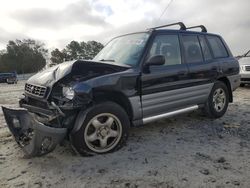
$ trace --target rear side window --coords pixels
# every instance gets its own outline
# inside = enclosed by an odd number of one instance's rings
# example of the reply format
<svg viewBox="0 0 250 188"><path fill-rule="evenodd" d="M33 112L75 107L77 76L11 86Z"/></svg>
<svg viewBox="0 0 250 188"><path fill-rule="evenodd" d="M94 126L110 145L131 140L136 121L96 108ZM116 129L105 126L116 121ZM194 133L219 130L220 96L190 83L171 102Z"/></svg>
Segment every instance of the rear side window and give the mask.
<svg viewBox="0 0 250 188"><path fill-rule="evenodd" d="M189 63L195 63L202 62L203 60L202 56L201 49L198 38L197 36L185 36L184 34L183 38L184 54L185 54L186 62Z"/></svg>
<svg viewBox="0 0 250 188"><path fill-rule="evenodd" d="M211 60L212 58L212 56L209 48L205 38L204 36L199 36L199 38L203 54L205 61Z"/></svg>
<svg viewBox="0 0 250 188"><path fill-rule="evenodd" d="M212 51L214 55L215 58L219 58L228 57L228 55L227 51L220 38L216 36L207 36L208 41L212 49Z"/></svg>

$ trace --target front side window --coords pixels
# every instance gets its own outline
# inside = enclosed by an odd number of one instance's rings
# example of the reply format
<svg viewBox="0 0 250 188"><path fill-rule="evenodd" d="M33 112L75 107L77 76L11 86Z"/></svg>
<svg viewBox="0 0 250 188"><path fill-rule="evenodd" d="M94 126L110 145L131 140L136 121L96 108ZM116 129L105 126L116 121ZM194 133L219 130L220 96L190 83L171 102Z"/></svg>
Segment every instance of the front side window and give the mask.
<svg viewBox="0 0 250 188"><path fill-rule="evenodd" d="M198 38L199 37L191 35L189 36L183 36L183 42L185 58L187 63L195 63L202 62L203 60L202 56L201 49Z"/></svg>
<svg viewBox="0 0 250 188"><path fill-rule="evenodd" d="M227 51L220 38L216 36L207 36L208 41L212 49L212 51L214 55L215 58L219 58L228 57L228 55Z"/></svg>
<svg viewBox="0 0 250 188"><path fill-rule="evenodd" d="M178 35L172 35L168 34L170 35L159 35L155 37L147 58L148 59L153 56L158 55L163 55L165 58L165 65L172 65L181 64L181 56L179 40Z"/></svg>
<svg viewBox="0 0 250 188"><path fill-rule="evenodd" d="M93 60L100 61L104 61L102 62L108 61L113 62L119 64L124 64L132 66L135 66L138 62L141 56L142 52L149 37L149 33L134 33L136 34L132 34L119 37L112 40L97 54Z"/></svg>

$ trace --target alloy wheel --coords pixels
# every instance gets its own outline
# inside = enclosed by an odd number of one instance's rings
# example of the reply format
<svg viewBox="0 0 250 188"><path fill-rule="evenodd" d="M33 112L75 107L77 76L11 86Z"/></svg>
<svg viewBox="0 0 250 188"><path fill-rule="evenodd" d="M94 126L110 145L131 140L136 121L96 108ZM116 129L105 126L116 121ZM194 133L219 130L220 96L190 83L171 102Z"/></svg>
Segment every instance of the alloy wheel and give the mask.
<svg viewBox="0 0 250 188"><path fill-rule="evenodd" d="M221 112L224 108L226 103L226 96L225 91L221 88L219 88L215 90L213 96L213 104L214 108L217 112Z"/></svg>
<svg viewBox="0 0 250 188"><path fill-rule="evenodd" d="M89 149L95 152L99 153L103 153L112 150L119 142L121 138L122 134L122 126L120 120L114 115L110 113L103 113L95 116L90 120L85 129L84 134L84 138L85 142Z"/></svg>

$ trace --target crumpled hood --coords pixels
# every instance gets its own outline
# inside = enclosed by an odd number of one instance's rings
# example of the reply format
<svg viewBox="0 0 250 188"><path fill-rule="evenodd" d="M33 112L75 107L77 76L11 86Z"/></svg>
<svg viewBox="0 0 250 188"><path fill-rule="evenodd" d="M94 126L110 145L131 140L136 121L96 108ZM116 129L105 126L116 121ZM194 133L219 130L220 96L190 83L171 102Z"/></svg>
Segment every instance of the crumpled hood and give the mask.
<svg viewBox="0 0 250 188"><path fill-rule="evenodd" d="M90 60L75 60L73 61L68 61L39 72L33 76L28 79L27 83L43 86L50 87L52 86L61 79L70 74L72 74L72 76L84 77L91 78L103 75L109 73L117 72L128 69L131 66L125 65L121 65L119 64L98 62Z"/></svg>
<svg viewBox="0 0 250 188"><path fill-rule="evenodd" d="M68 61L55 66L49 68L39 72L28 79L27 83L30 83L35 85L48 86L52 85L60 79L62 78L71 72L72 67L75 61Z"/></svg>

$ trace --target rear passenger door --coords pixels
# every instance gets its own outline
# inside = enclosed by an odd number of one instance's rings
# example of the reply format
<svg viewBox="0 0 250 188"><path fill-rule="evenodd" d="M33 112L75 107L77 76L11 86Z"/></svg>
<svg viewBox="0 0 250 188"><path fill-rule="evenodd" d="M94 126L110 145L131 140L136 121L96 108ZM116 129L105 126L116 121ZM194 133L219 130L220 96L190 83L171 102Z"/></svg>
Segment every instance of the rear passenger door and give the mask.
<svg viewBox="0 0 250 188"><path fill-rule="evenodd" d="M217 62L213 60L212 54L208 45L207 40L204 35L188 34L184 34L186 35L182 35L182 40L183 50L185 62L187 64L189 71L189 76L190 84L197 86L201 85L201 88L211 87L214 80L217 78L219 70L219 66Z"/></svg>

